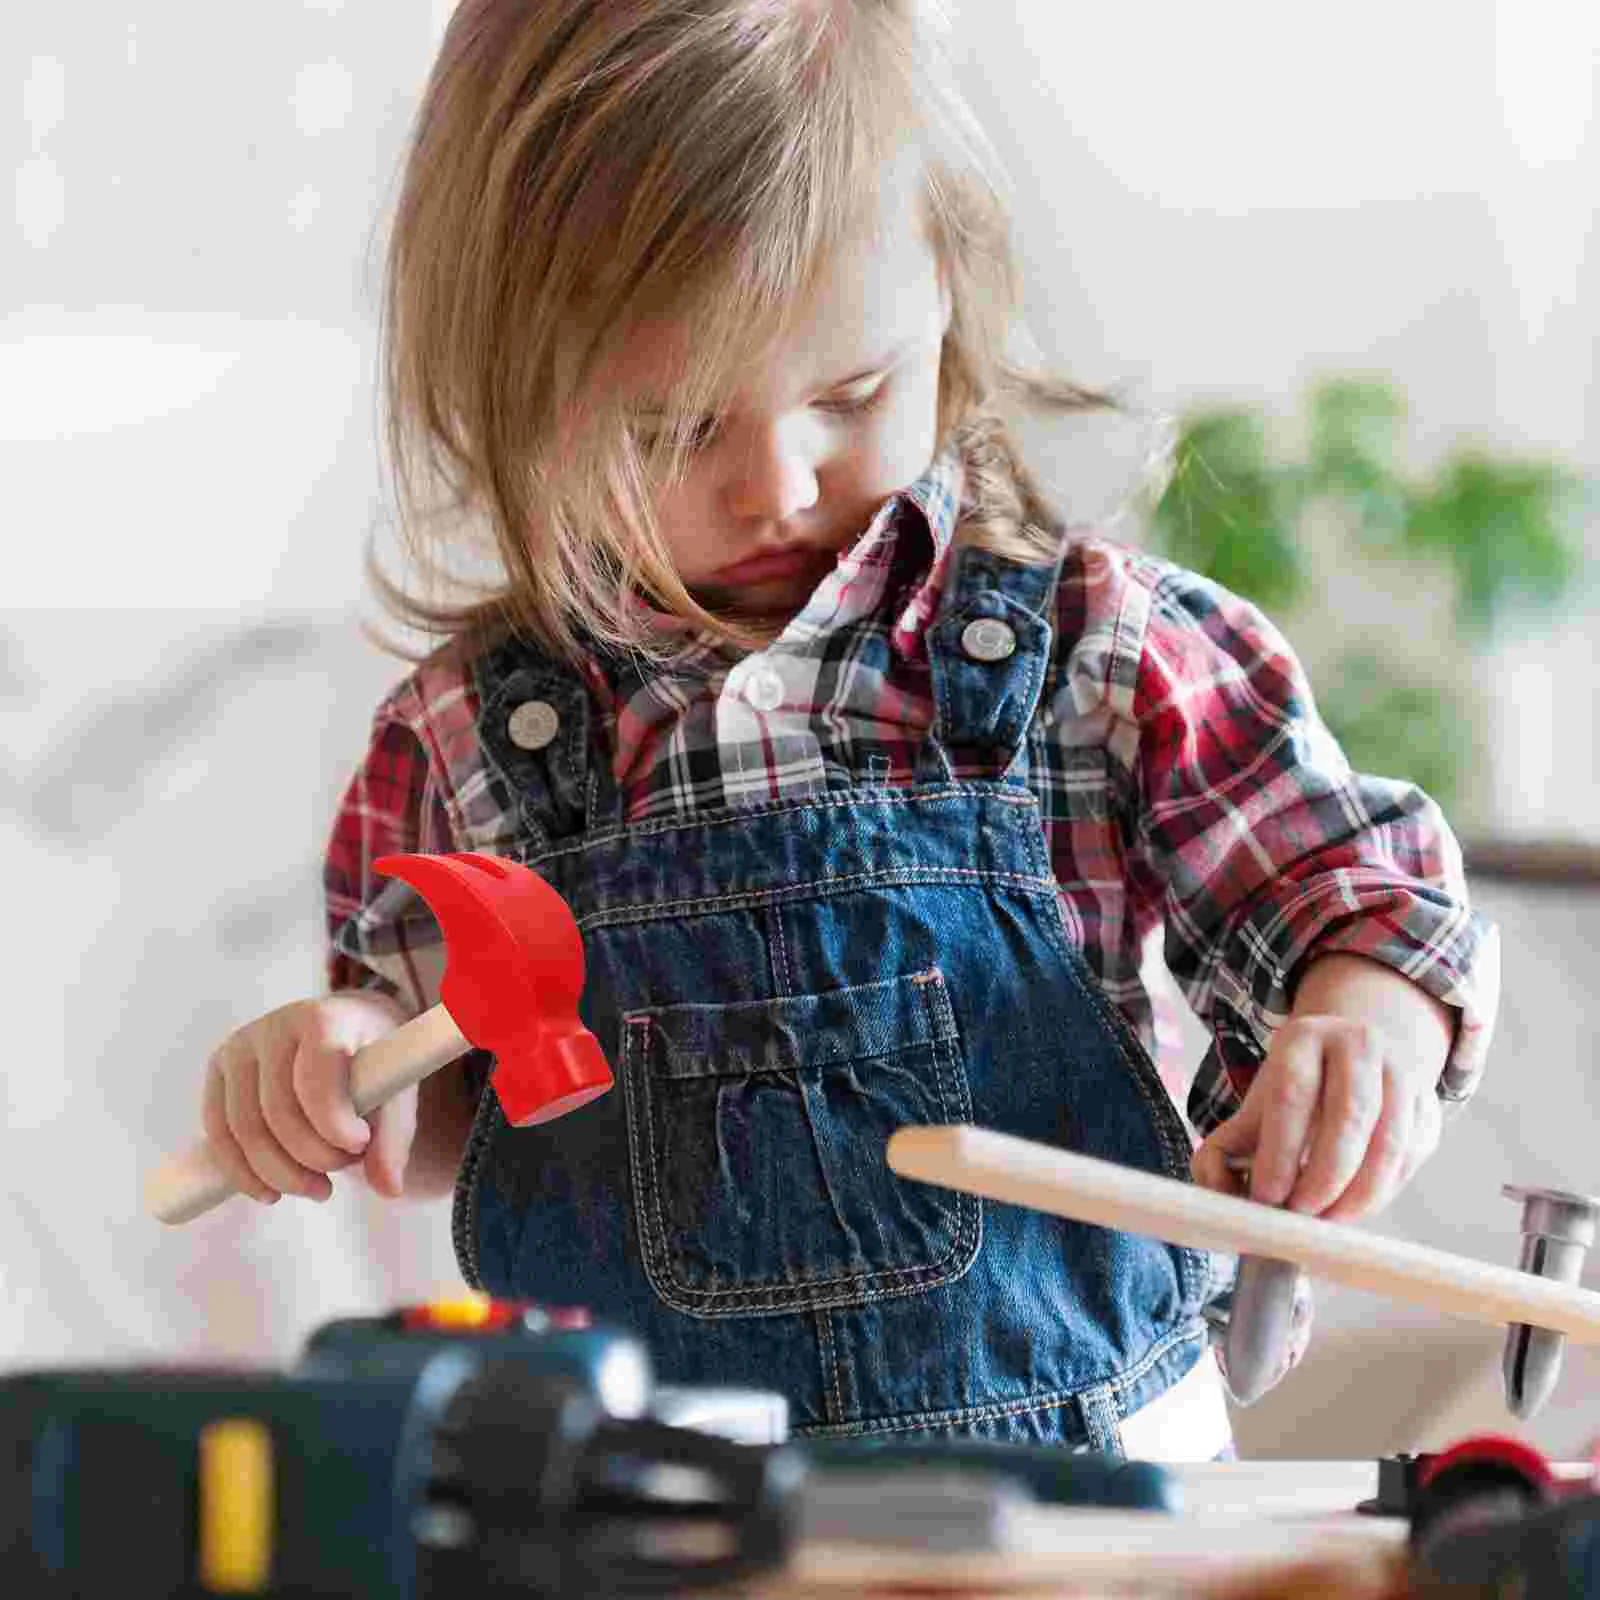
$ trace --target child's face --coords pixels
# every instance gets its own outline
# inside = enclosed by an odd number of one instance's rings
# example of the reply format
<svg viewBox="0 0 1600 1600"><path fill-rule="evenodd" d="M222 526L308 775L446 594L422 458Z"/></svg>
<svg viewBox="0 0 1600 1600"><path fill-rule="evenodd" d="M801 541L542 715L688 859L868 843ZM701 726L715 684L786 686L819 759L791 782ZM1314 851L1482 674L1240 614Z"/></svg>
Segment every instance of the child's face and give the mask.
<svg viewBox="0 0 1600 1600"><path fill-rule="evenodd" d="M796 612L845 548L864 532L881 503L922 476L935 452L941 349L951 312L935 257L915 219L914 201L905 191L888 203L882 241L852 247L829 276L815 306L716 418L702 422L687 477L680 487L662 489L654 504L663 534L683 583L703 605L773 616ZM651 389L642 381L633 388L635 414L647 419ZM629 357L647 372L648 340Z"/></svg>

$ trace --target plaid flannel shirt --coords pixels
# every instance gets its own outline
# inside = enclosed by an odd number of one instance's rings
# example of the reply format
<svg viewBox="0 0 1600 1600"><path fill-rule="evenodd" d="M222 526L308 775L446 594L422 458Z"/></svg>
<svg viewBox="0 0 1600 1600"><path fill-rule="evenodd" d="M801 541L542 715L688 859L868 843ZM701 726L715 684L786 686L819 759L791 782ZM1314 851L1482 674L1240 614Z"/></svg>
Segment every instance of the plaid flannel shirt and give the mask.
<svg viewBox="0 0 1600 1600"><path fill-rule="evenodd" d="M1337 950L1385 962L1455 1010L1458 1026L1437 1090L1444 1101L1465 1101L1479 1080L1498 1002L1498 935L1469 911L1458 845L1436 805L1412 785L1355 774L1319 719L1304 671L1279 631L1255 607L1188 571L1090 532L1069 534L1055 599L1054 651L1027 757L1027 780L1040 800L1065 928L1095 977L1157 1058L1170 1091L1181 1101L1186 1073L1170 1056L1145 976L1155 948L1215 1043L1186 1089L1188 1119L1201 1137L1236 1112L1276 1028L1288 1018L1294 979L1309 956ZM585 667L629 820L696 813L873 784L910 783L933 710L923 637L937 607L963 500L962 463L947 451L914 486L891 498L772 645L743 659L707 637L690 637L668 671L594 659ZM330 986L379 986L418 1010L437 997L439 930L420 899L370 868L385 852L508 851L516 844L516 801L481 757L472 680L447 648L425 662L384 700L333 827L325 867ZM745 692L755 672L782 683L781 699ZM1307 1295L1295 1360L1310 1333Z"/></svg>

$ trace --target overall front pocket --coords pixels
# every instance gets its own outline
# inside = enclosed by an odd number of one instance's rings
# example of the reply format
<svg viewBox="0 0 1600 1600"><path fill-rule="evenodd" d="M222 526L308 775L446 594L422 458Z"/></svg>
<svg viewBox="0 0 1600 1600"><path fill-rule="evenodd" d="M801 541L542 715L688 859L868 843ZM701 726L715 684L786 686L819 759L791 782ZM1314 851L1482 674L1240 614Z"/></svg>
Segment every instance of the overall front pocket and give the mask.
<svg viewBox="0 0 1600 1600"><path fill-rule="evenodd" d="M623 1071L639 1232L649 1282L666 1304L696 1316L745 1316L853 1304L926 1290L957 1278L972 1265L982 1236L979 1199L897 1178L883 1154L890 1134L903 1125L970 1121L970 1101L954 1018L941 973L931 971L858 987L733 1005L680 1005L633 1013L624 1019Z"/></svg>

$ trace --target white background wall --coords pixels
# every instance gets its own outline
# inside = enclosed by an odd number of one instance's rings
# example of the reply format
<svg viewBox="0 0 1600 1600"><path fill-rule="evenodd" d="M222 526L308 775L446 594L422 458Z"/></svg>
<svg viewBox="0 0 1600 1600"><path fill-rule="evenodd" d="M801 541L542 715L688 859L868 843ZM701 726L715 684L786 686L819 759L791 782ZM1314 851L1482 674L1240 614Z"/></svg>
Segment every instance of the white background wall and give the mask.
<svg viewBox="0 0 1600 1600"><path fill-rule="evenodd" d="M138 1175L194 1129L202 1060L227 1028L318 983L316 857L375 697L397 669L359 639L361 536L382 513L374 365L381 234L409 117L445 11L443 0L216 8L175 0L125 10L85 1L0 9L0 161L14 204L0 209L0 454L5 562L0 571L0 863L13 1017L0 1162L11 1204L0 1216L0 1364L191 1352L285 1358L319 1319L415 1296L453 1278L442 1208L392 1208L343 1183L330 1206L230 1207L179 1233L137 1216ZM1388 373L1409 394L1418 466L1471 438L1600 470L1598 10L1590 5L1355 1L1331 13L1257 3L968 3L955 34L969 88L1015 176L1032 324L1043 349L1090 383L1122 385L1157 408L1236 397L1289 413L1318 372ZM1387 1221L1393 1231L1509 1263L1516 1243L1501 1181L1600 1189L1590 1046L1594 901L1500 895L1516 1009L1482 1101ZM1501 761L1495 822L1506 831L1599 833L1592 608L1547 639L1510 640L1479 669L1498 695ZM1104 508L1125 485L1129 464L1113 440L1049 457L1074 510ZM1337 1352L1341 1329L1413 1327L1398 1307L1333 1298L1319 1349ZM1302 1445L1335 1435L1284 1415Z"/></svg>

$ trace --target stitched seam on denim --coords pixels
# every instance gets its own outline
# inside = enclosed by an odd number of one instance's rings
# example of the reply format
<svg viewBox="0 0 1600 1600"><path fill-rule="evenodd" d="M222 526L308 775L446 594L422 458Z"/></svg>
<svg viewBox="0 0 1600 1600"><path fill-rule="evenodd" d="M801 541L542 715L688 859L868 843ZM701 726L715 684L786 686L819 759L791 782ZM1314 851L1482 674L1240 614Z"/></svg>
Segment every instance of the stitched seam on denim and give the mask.
<svg viewBox="0 0 1600 1600"><path fill-rule="evenodd" d="M654 1132L647 1091L642 1081L648 1062L647 1046L651 1025L649 1016L624 1019L624 1086L629 1122L629 1156L637 1205L642 1254L648 1278L657 1294L668 1304L675 1304L665 1282L665 1232L659 1214L659 1196L655 1183L645 1183L646 1168L653 1175L655 1167Z"/></svg>
<svg viewBox="0 0 1600 1600"><path fill-rule="evenodd" d="M1046 1391L1016 1400L942 1411L901 1413L888 1417L866 1419L838 1427L800 1424L791 1431L796 1438L821 1433L837 1434L894 1433L929 1427L955 1426L966 1422L1000 1420L1007 1417L1067 1407L1077 1410L1083 1396L1106 1392L1118 1395L1137 1381L1181 1343L1206 1337L1205 1332L1182 1329L1161 1339L1129 1372L1076 1389Z"/></svg>
<svg viewBox="0 0 1600 1600"><path fill-rule="evenodd" d="M566 841L541 854L539 861L556 859L608 844L684 832L739 827L754 819L780 816L803 810L853 811L873 807L944 806L975 797L1011 807L1037 809L1038 801L1031 793L1010 793L995 785L970 783L945 786L930 790L875 792L869 801L856 794L834 799L814 795L733 809L718 808L717 814L664 818L622 826L579 841Z"/></svg>
<svg viewBox="0 0 1600 1600"><path fill-rule="evenodd" d="M1127 1455L1120 1428L1120 1410L1103 1385L1083 1392L1078 1396L1078 1408L1090 1446L1097 1451L1121 1457Z"/></svg>
<svg viewBox="0 0 1600 1600"><path fill-rule="evenodd" d="M1047 662L1041 673L1033 713L1018 742L1015 754L1001 776L1004 781L1017 783L1028 788L1030 793L1036 793L1033 788L1034 774L1047 771L1047 764L1042 755L1043 730L1039 720L1039 706L1043 698L1048 666Z"/></svg>
<svg viewBox="0 0 1600 1600"><path fill-rule="evenodd" d="M902 1043L865 1049L853 1053L806 1060L806 1069L825 1075L857 1061L886 1061L953 1041L956 1036L953 1029L949 1035L927 1034ZM686 1079L701 1082L710 1079L760 1080L786 1076L796 1072L795 1066L774 1065L736 1066L729 1067L703 1066L691 1071L664 1071L653 1076L675 1083ZM659 1025L662 1012L629 1014L637 1016L650 1016ZM777 1000L806 998L802 996L778 996Z"/></svg>
<svg viewBox="0 0 1600 1600"><path fill-rule="evenodd" d="M1027 752L1029 733L1035 722L1051 646L1051 632L1047 623L1040 619L1041 632L1038 651L1032 648L1035 641L1031 640L1026 675L1022 680L1025 695L1019 698L1019 704L1027 704L1026 713L1018 712L1019 726L1014 734L1008 734L1009 758L1001 775L1006 778L1014 771Z"/></svg>
<svg viewBox="0 0 1600 1600"><path fill-rule="evenodd" d="M1100 990L1086 970L1079 970L1082 958L1073 951L1066 938L1058 901L1055 916L1044 917L1048 937L1054 941L1074 984L1110 1034L1140 1096L1150 1112L1170 1176L1179 1181L1190 1181L1189 1162L1190 1154L1177 1113L1157 1076L1153 1089L1140 1058L1129 1048L1125 1031L1131 1027ZM1179 1246L1174 1248L1186 1302L1202 1304L1210 1269L1195 1251Z"/></svg>
<svg viewBox="0 0 1600 1600"><path fill-rule="evenodd" d="M933 717L916 752L913 764L914 777L937 774L940 780L948 782L955 778L955 765L946 746L943 730L948 720L948 678L943 651L937 647L939 618L935 618L926 635L928 674L934 705Z"/></svg>
<svg viewBox="0 0 1600 1600"><path fill-rule="evenodd" d="M937 1261L918 1266L809 1277L798 1284L705 1290L683 1284L676 1276L667 1250L665 1223L659 1208L659 1188L653 1181L646 1187L635 1140L629 1137L630 1158L639 1205L647 1274L663 1302L692 1314L704 1314L714 1307L751 1311L819 1310L829 1306L859 1305L904 1296L942 1285L956 1275L950 1267L968 1248L976 1206L973 1196L957 1195L956 1232L949 1253ZM642 1036L647 1040L652 1021L649 1014L635 1014L624 1018L624 1083L631 1123L641 1127L648 1147L644 1155L652 1181L659 1167L651 1106L657 1097L648 1092L648 1051L634 1042ZM927 1041L937 1064L943 1046L956 1041L937 1038ZM923 991L932 986L943 990L942 977L936 973L924 975ZM981 1231L971 1242L967 1265L981 1240ZM643 1115L636 1117L635 1074ZM659 1252L658 1271L652 1264L653 1253ZM940 1071L941 1101L947 1100Z"/></svg>
<svg viewBox="0 0 1600 1600"><path fill-rule="evenodd" d="M595 764L590 763L585 788L585 832L592 831L599 822L601 814L601 790L599 774ZM607 820L611 820L614 813L608 813Z"/></svg>
<svg viewBox="0 0 1600 1600"><path fill-rule="evenodd" d="M657 1295L668 1305L683 1309L685 1297L674 1278L666 1244L665 1222L660 1213L660 1196L655 1177L658 1167L652 1096L647 1082L649 1058L648 1045L653 1020L647 1015L631 1015L624 1019L624 1082L631 1129L629 1143L630 1161L638 1204L642 1249L647 1275Z"/></svg>
<svg viewBox="0 0 1600 1600"><path fill-rule="evenodd" d="M959 1036L942 971L935 969L930 973L914 977L913 983L923 996L925 1005L930 1014L931 1043L934 1047L935 1067L939 1082L939 1098L946 1111L957 1113L949 1121L966 1122L971 1120L970 1096L964 1073L958 1072L953 1058L947 1063L946 1056L954 1057L954 1047ZM944 1071L949 1064L953 1083L947 1085Z"/></svg>
<svg viewBox="0 0 1600 1600"><path fill-rule="evenodd" d="M775 986L781 995L786 996L792 993L793 985L781 914L777 907L772 907L766 920L771 930L771 942Z"/></svg>
<svg viewBox="0 0 1600 1600"><path fill-rule="evenodd" d="M1129 1026L1126 1020L1111 1004L1089 974L1080 969L1082 960L1066 940L1058 905L1056 917L1045 919L1047 933L1063 957L1074 985L1109 1033L1120 1057L1128 1068L1141 1097L1152 1112L1163 1152L1169 1159L1173 1176L1188 1172L1188 1152L1172 1135L1177 1115L1158 1079L1153 1091L1139 1056L1129 1047L1124 1031Z"/></svg>
<svg viewBox="0 0 1600 1600"><path fill-rule="evenodd" d="M1053 898L1056 902L1056 918L1060 915L1059 906L1060 886L1051 857L1049 844L1045 831L1045 808L1043 796L1029 788L1028 793L1036 809L1036 825L1028 831L1023 843L1032 871L1031 875L1050 884Z"/></svg>
<svg viewBox="0 0 1600 1600"><path fill-rule="evenodd" d="M951 1280L950 1264L967 1245L971 1220L968 1212L972 1197L963 1195L957 1201L957 1231L949 1252L937 1261L914 1267L871 1269L865 1272L835 1274L829 1277L809 1277L792 1285L762 1285L749 1288L697 1289L671 1278L674 1299L663 1292L662 1298L685 1309L723 1306L772 1311L838 1308L872 1303L877 1300L899 1298L940 1286Z"/></svg>
<svg viewBox="0 0 1600 1600"><path fill-rule="evenodd" d="M914 980L925 1001L934 1035L932 1042L934 1063L939 1085L939 1100L946 1113L946 1121L971 1122L970 1089L957 1056L958 1034L942 972L935 970ZM969 1193L960 1193L957 1207L957 1235L949 1255L940 1265L952 1265L952 1276L962 1275L975 1257L980 1237L981 1201ZM945 1082L948 1067L950 1083ZM958 1272L952 1264L961 1263Z"/></svg>
<svg viewBox="0 0 1600 1600"><path fill-rule="evenodd" d="M934 781L945 783L953 781L956 775L956 764L942 741L937 739L930 730L918 750L913 766L913 775L920 781Z"/></svg>
<svg viewBox="0 0 1600 1600"><path fill-rule="evenodd" d="M931 1017L935 1070L939 1080L939 1099L947 1111L946 1122L971 1122L970 1088L957 1056L958 1033L942 972L936 970L914 980L924 995ZM957 1193L957 1235L949 1260L962 1262L954 1276L963 1275L975 1257L981 1238L981 1199L969 1193ZM946 1088L945 1069L948 1064L954 1087ZM973 1236L969 1251L967 1244L969 1231Z"/></svg>
<svg viewBox="0 0 1600 1600"><path fill-rule="evenodd" d="M992 883L1038 896L1057 894L1053 880L964 868L909 867L819 879L730 894L675 901L652 901L648 906L629 906L586 913L577 919L580 930L644 923L668 918L816 898L856 889L884 886L901 887L922 883L979 886Z"/></svg>
<svg viewBox="0 0 1600 1600"><path fill-rule="evenodd" d="M494 1112L498 1102L490 1075L483 1086L467 1146L457 1178L452 1206L452 1235L457 1263L469 1287L481 1291L481 1266L477 1245L483 1157L493 1130Z"/></svg>
<svg viewBox="0 0 1600 1600"><path fill-rule="evenodd" d="M1107 1382L1107 1390L1116 1400L1123 1421L1139 1414L1143 1407L1133 1412L1127 1410L1125 1400L1137 1382L1143 1379L1157 1360L1163 1359L1182 1344L1193 1342L1201 1346L1197 1360L1203 1360L1211 1337L1209 1324L1201 1322L1197 1329L1187 1324L1179 1332L1169 1336L1160 1350L1152 1353L1134 1369ZM1186 1377L1196 1363L1190 1363L1178 1377L1172 1380L1172 1386ZM1151 1404L1155 1396L1145 1404Z"/></svg>
<svg viewBox="0 0 1600 1600"><path fill-rule="evenodd" d="M939 1040L959 1041L959 1029L945 989L945 979L942 970L936 966L920 972L899 975L816 995L779 995L768 1001L742 1002L741 1007L754 1005L769 1010L778 1003L833 999L844 996L863 1000L868 991L896 991L908 986L918 992L931 985L939 989L944 1005L931 1010L924 994L917 993L929 1020L929 1031L900 1043L869 1048L850 1055L828 1057L823 1062L807 1063L825 1069L850 1061L887 1059L923 1048ZM623 1021L650 1020L659 1027L661 1017L685 1010L726 1011L733 1008L726 1005L691 1004L638 1009L625 1013ZM688 1075L754 1077L793 1071L788 1067L762 1067L721 1073L713 1071ZM913 1027L919 1019L913 1011L910 1020Z"/></svg>
<svg viewBox="0 0 1600 1600"><path fill-rule="evenodd" d="M921 1282L945 1263L876 1274L842 1274L826 1279L813 1278L792 1288L763 1286L751 1289L697 1290L678 1281L667 1248L665 1221L660 1210L660 1187L653 1181L646 1185L636 1142L630 1138L630 1159L639 1206L647 1275L663 1302L691 1313L703 1306L736 1305L777 1310L818 1308L827 1303L828 1289L850 1289L879 1276L892 1285L908 1279L904 1287L856 1291L862 1302L912 1293L935 1285ZM647 1015L626 1018L624 1055L625 1073L624 1081L631 1121L642 1129L647 1147L643 1157L652 1181L659 1167L651 1094L643 1080L648 1074L648 1040L652 1019ZM635 1115L635 1072L638 1076L638 1096L643 1098L642 1115Z"/></svg>
<svg viewBox="0 0 1600 1600"><path fill-rule="evenodd" d="M789 1289L692 1291L674 1289L671 1294L657 1288L660 1299L683 1314L708 1319L787 1315L829 1309L851 1310L910 1297L943 1287L958 1277L954 1272L926 1281L898 1281L869 1288L859 1286L861 1280L834 1282L818 1287L816 1279ZM903 1273L933 1271L927 1267L895 1269ZM690 1303L689 1295L711 1300L709 1304Z"/></svg>
<svg viewBox="0 0 1600 1600"><path fill-rule="evenodd" d="M831 1313L828 1308L816 1308L811 1316L818 1335L819 1352L824 1367L826 1387L832 1402L833 1420L842 1421L846 1415L838 1382L838 1362Z"/></svg>
<svg viewBox="0 0 1600 1600"><path fill-rule="evenodd" d="M908 1280L915 1289L934 1287L947 1280L941 1276L928 1283L926 1279L945 1272L951 1261L959 1257L965 1247L973 1218L974 1197L962 1193L956 1196L957 1230L947 1256L915 1267L870 1269L866 1272L841 1273L826 1277L811 1276L794 1285L764 1285L748 1289L702 1290L674 1282L683 1296L714 1303L771 1297L773 1304L788 1304L792 1296L798 1304L810 1304L804 1297L809 1293L881 1282L886 1286ZM937 1036L914 1048L930 1048L939 1082L940 1104L948 1106L952 1098L945 1089L941 1058L953 1038ZM919 987L943 989L942 979L935 973L920 980ZM874 1290L865 1290L868 1299L884 1297ZM957 1100L957 1110L965 1102Z"/></svg>
<svg viewBox="0 0 1600 1600"><path fill-rule="evenodd" d="M930 671L935 691L936 714L934 723L927 731L927 742L937 752L942 764L948 768L952 765L948 747L949 729L953 721L949 674L944 670ZM936 645L942 636L942 629L937 624L929 639L930 645ZM944 665L944 651L934 648L929 654L937 657L940 667Z"/></svg>

